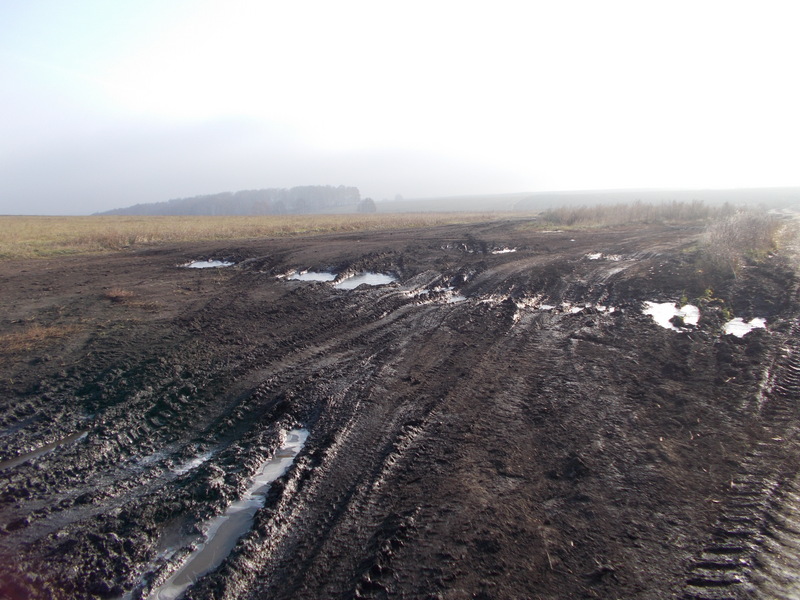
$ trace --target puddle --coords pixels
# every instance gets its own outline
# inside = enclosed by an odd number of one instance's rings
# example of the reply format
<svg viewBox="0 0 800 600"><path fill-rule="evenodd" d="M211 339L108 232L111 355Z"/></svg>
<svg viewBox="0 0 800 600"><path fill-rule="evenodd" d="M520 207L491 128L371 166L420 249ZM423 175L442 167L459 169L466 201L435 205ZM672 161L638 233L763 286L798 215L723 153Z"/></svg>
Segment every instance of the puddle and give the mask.
<svg viewBox="0 0 800 600"><path fill-rule="evenodd" d="M517 251L517 249L516 248L512 248L504 247L506 248L492 250L490 254L499 254L512 253Z"/></svg>
<svg viewBox="0 0 800 600"><path fill-rule="evenodd" d="M213 450L197 456L196 456L173 468L172 472L177 475L182 475L200 466L209 460L214 454Z"/></svg>
<svg viewBox="0 0 800 600"><path fill-rule="evenodd" d="M699 320L700 313L698 308L694 305L688 304L680 308L674 303L658 303L645 301L645 305L644 314L652 316L656 323L662 327L676 331L680 331L680 328L674 326L670 321L675 315L683 318L685 324L696 326Z"/></svg>
<svg viewBox="0 0 800 600"><path fill-rule="evenodd" d="M589 253L584 256L589 260L598 260L603 259L609 261L619 261L622 259L622 255L610 254L605 254L598 252L593 253Z"/></svg>
<svg viewBox="0 0 800 600"><path fill-rule="evenodd" d="M263 506L270 483L286 472L303 446L308 436L308 430L296 429L288 432L286 440L283 445L270 460L265 463L241 499L231 504L224 514L210 520L204 527L206 541L190 554L182 566L160 586L147 597L154 600L174 600L201 577L219 566L232 550L239 538L251 529L255 513Z"/></svg>
<svg viewBox="0 0 800 600"><path fill-rule="evenodd" d="M390 275L378 273L365 272L343 280L336 284L335 287L348 290L350 289L354 289L360 285L365 284L372 286L386 285L397 281L397 278Z"/></svg>
<svg viewBox="0 0 800 600"><path fill-rule="evenodd" d="M229 267L235 264L232 262L216 260L208 260L206 261L194 261L182 266L189 268L193 268L197 269L210 268Z"/></svg>
<svg viewBox="0 0 800 600"><path fill-rule="evenodd" d="M414 298L426 302L430 302L452 304L466 301L468 298L457 292L452 286L448 287L437 286L433 288L423 288L408 292L405 295L410 298Z"/></svg>
<svg viewBox="0 0 800 600"><path fill-rule="evenodd" d="M0 470L8 469L33 459L50 452L60 446L83 439L88 435L88 431L80 431L63 438L20 456L0 462Z"/></svg>
<svg viewBox="0 0 800 600"><path fill-rule="evenodd" d="M724 333L727 334L734 335L740 338L747 334L755 328L766 328L766 323L765 319L759 318L753 318L750 322L746 322L741 318L736 318L724 324Z"/></svg>
<svg viewBox="0 0 800 600"><path fill-rule="evenodd" d="M316 282L327 282L332 281L336 278L336 274L328 272L302 271L304 272L296 272L286 278L289 280L294 280Z"/></svg>

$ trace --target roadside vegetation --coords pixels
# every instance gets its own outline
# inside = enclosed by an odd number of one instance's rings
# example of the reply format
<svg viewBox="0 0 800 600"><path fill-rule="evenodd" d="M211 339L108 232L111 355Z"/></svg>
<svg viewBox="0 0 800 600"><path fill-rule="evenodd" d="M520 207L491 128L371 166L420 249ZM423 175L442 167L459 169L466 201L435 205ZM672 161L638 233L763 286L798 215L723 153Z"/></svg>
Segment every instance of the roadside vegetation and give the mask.
<svg viewBox="0 0 800 600"><path fill-rule="evenodd" d="M550 209L541 213L540 220L550 225L565 227L597 227L632 224L683 224L691 222L702 222L735 214L737 209L728 203L717 206L710 206L701 201L685 202L674 201L657 204L637 201L632 203L609 204L588 206L562 207Z"/></svg>
<svg viewBox="0 0 800 600"><path fill-rule="evenodd" d="M640 224L691 225L704 228L696 244L687 250L685 255L692 262L698 287L710 289L725 280L738 277L745 266L761 264L780 252L795 266L800 264L798 246L798 220L784 215L771 214L762 208L734 206L730 204L708 205L700 201L684 202L675 201L658 204L638 202L623 204L554 208L541 213L539 225L569 229L634 225Z"/></svg>
<svg viewBox="0 0 800 600"><path fill-rule="evenodd" d="M743 210L714 220L709 223L700 240L699 244L701 259L705 268L725 276L736 277L746 264L757 264L771 257L782 248L792 244L797 234L796 223L754 210Z"/></svg>
<svg viewBox="0 0 800 600"><path fill-rule="evenodd" d="M63 255L116 251L164 243L171 243L258 238L425 227L440 225L488 221L499 218L497 213L412 213L402 214L244 216L103 216L68 217L0 216L0 259L48 257Z"/></svg>

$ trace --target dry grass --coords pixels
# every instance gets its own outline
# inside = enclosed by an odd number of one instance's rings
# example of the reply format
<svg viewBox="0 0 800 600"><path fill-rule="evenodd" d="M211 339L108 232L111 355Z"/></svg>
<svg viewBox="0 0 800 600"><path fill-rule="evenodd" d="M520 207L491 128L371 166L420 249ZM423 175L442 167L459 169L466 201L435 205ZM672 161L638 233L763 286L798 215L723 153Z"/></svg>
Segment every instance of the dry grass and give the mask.
<svg viewBox="0 0 800 600"><path fill-rule="evenodd" d="M38 324L32 324L22 331L0 335L0 354L12 354L22 352L28 352L35 349L44 347L73 334L81 329L76 325L42 326Z"/></svg>
<svg viewBox="0 0 800 600"><path fill-rule="evenodd" d="M134 297L134 292L120 288L111 288L104 293L104 297L112 302L117 303L127 302L129 300Z"/></svg>
<svg viewBox="0 0 800 600"><path fill-rule="evenodd" d="M275 237L412 228L495 220L500 215L485 213L412 213L408 214L304 215L241 217L204 217L198 216L176 217L106 216L70 217L0 216L0 259L48 257L63 255L108 252L164 243L170 243Z"/></svg>
<svg viewBox="0 0 800 600"><path fill-rule="evenodd" d="M791 241L788 224L779 219L762 211L750 210L742 210L728 216L714 220L709 224L700 241L701 254L705 269L715 271L726 276L736 276L747 262L758 263L779 249L779 241L783 241L785 245ZM795 229L790 229L796 233Z"/></svg>
<svg viewBox="0 0 800 600"><path fill-rule="evenodd" d="M592 206L564 207L547 210L541 214L541 221L548 224L566 227L598 227L618 225L656 223L660 224L702 222L729 215L735 212L734 208L728 204L712 207L700 201L686 202L673 201L657 204L638 201L633 203L613 204L603 204Z"/></svg>

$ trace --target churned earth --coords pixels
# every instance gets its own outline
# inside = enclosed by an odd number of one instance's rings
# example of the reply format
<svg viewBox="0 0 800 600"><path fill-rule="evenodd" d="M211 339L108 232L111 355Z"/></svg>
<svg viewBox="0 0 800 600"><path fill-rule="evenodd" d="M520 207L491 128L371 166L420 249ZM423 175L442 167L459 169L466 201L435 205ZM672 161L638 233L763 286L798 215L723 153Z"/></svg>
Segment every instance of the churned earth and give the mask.
<svg viewBox="0 0 800 600"><path fill-rule="evenodd" d="M790 261L778 254L727 278L706 269L696 250L700 228L657 226L542 232L523 219L479 225L158 247L111 254L0 263L0 598L164 598L182 592L186 598L288 599L363 598L796 598L800 592L800 444L797 437L800 370L797 281ZM254 479L277 454L289 466L266 490L231 553L179 592L164 584L202 548L211 523L251 497ZM396 281L347 289L287 276L305 269L342 278L361 273L389 274ZM682 301L699 307L697 326L675 319L667 329L642 312L646 304ZM741 337L723 334L723 325L733 316L767 323ZM233 266L186 268L191 261L222 261Z"/></svg>

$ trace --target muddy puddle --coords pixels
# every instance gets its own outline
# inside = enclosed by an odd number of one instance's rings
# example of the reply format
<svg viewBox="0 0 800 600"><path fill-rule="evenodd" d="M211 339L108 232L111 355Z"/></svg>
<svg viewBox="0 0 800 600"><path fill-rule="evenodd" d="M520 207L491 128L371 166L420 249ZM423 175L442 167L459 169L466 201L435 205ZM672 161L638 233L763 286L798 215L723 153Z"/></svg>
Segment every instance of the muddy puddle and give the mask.
<svg viewBox="0 0 800 600"><path fill-rule="evenodd" d="M287 277L288 280L294 280L312 282L329 282L335 280L336 274L329 272L305 271L301 272L295 272Z"/></svg>
<svg viewBox="0 0 800 600"><path fill-rule="evenodd" d="M205 463L214 455L214 451L209 451L194 457L172 468L172 472L177 475L182 475L191 471Z"/></svg>
<svg viewBox="0 0 800 600"><path fill-rule="evenodd" d="M396 277L387 274L368 272L364 272L345 279L335 284L335 287L346 290L353 289L363 284L371 286L376 286L389 284L397 281Z"/></svg>
<svg viewBox="0 0 800 600"><path fill-rule="evenodd" d="M217 260L206 260L204 261L195 261L182 265L187 268L201 269L210 268L217 268L233 266L235 264L232 262Z"/></svg>
<svg viewBox="0 0 800 600"><path fill-rule="evenodd" d="M623 258L619 255L613 254L606 254L599 252L585 254L585 258L589 260L602 260L600 259L616 262L621 260Z"/></svg>
<svg viewBox="0 0 800 600"><path fill-rule="evenodd" d="M203 575L217 568L234 548L239 538L250 530L256 513L264 505L266 493L271 483L287 471L297 455L302 449L308 436L308 430L297 429L289 431L283 445L270 460L264 463L250 486L239 500L231 504L223 514L207 522L203 528L206 540L192 552L178 570L174 573L160 586L152 591L148 598L155 600L173 600L182 594Z"/></svg>
<svg viewBox="0 0 800 600"><path fill-rule="evenodd" d="M79 431L66 437L36 449L30 452L8 460L0 462L0 470L8 469L31 460L52 451L61 446L83 439L88 435L88 431Z"/></svg>

